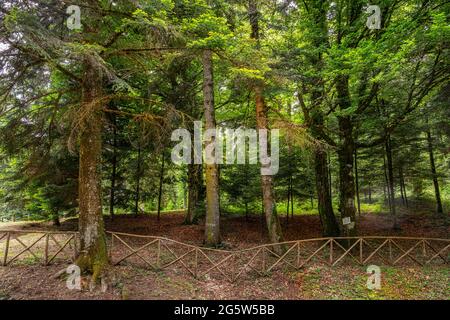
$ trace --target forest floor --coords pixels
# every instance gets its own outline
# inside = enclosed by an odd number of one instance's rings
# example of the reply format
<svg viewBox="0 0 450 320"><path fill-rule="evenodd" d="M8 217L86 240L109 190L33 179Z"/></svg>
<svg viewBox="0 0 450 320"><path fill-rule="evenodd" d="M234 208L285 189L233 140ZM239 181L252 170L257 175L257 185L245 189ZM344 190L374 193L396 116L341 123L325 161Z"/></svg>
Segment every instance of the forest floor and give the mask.
<svg viewBox="0 0 450 320"><path fill-rule="evenodd" d="M0 299L450 299L450 269L444 266L426 266L394 267L382 266L382 288L373 292L366 287L367 279L366 268L355 264L335 267L320 265L313 265L298 271L281 270L273 273L269 276L245 278L235 283L211 278L196 280L188 273L175 270L166 270L159 272L126 264L112 268L108 277L108 290L104 293L99 290L72 291L67 289L64 276L54 276L67 267L67 263L58 262L46 267L25 261L8 267L0 267ZM358 222L360 235L389 235L440 238L450 238L450 215L438 217L427 208L417 206L410 209L400 208L399 219L401 230L393 232L391 216L384 214L363 214ZM183 242L201 246L204 229L202 225L182 226L183 214L170 213L163 215L158 223L155 216L118 216L112 221L106 217L106 229L112 231L165 237ZM233 250L269 242L261 226L261 217L251 216L248 220L244 217L227 216L222 219L222 237L228 248ZM295 240L321 237L319 217L315 215L297 215L288 222L283 217L284 235L286 240ZM0 223L0 229L45 230L57 230L72 231L77 229L77 219L64 220L60 228L54 227L47 223L11 224L4 226Z"/></svg>

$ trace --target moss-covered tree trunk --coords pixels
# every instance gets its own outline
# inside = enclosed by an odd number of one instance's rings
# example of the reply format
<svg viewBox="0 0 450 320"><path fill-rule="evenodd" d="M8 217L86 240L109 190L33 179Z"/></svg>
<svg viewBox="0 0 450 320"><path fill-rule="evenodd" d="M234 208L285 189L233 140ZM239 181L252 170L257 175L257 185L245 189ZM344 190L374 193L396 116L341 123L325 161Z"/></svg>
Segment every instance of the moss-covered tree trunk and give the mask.
<svg viewBox="0 0 450 320"><path fill-rule="evenodd" d="M187 180L188 188L187 210L184 223L189 225L197 222L198 213L200 200L203 187L203 181L202 176L203 174L202 169L202 165L198 164L189 164L188 167L188 182Z"/></svg>
<svg viewBox="0 0 450 320"><path fill-rule="evenodd" d="M220 234L220 219L219 196L219 172L217 163L206 163L206 210L205 233L205 244L209 246L216 246L221 243ZM205 126L205 130L216 129L214 98L213 65L211 50L206 49L203 53L204 82L203 83L204 104ZM208 141L206 141L206 148L210 145L215 143L215 136Z"/></svg>
<svg viewBox="0 0 450 320"><path fill-rule="evenodd" d="M268 230L269 238L272 243L278 243L283 241L282 231L278 215L277 215L273 184L273 175L265 175L261 173L261 185L262 189L264 213ZM261 87L255 87L254 89L256 101L256 112L257 128L260 129L267 130L268 128L267 110ZM270 164L261 164L263 170L265 166L270 169Z"/></svg>
<svg viewBox="0 0 450 320"><path fill-rule="evenodd" d="M399 225L398 225L396 209L395 196L395 187L394 174L393 165L392 144L391 139L389 134L388 133L385 144L387 160L388 184L389 186L388 191L390 196L391 204L391 212L393 219L393 229L399 229Z"/></svg>
<svg viewBox="0 0 450 320"><path fill-rule="evenodd" d="M329 174L327 162L327 154L325 150L321 149L317 149L315 152L315 167L316 185L318 200L318 209L322 226L323 235L329 237L336 237L340 235L339 225L334 214L332 205L332 201L330 192L329 179Z"/></svg>
<svg viewBox="0 0 450 320"><path fill-rule="evenodd" d="M434 190L435 188L436 208L436 212L440 214L444 213L443 212L443 209L439 185L437 172L435 162L433 148L433 141L430 128L427 129L427 134L428 150L430 161L430 166L433 180Z"/></svg>
<svg viewBox="0 0 450 320"><path fill-rule="evenodd" d="M340 210L343 227L343 236L352 237L357 235L355 197L355 182L353 174L355 144L353 134L353 123L350 115L346 115L338 116L340 143L338 148L340 197ZM349 90L348 76L338 76L336 83L337 87L338 103L340 110L343 111L351 107L350 95Z"/></svg>
<svg viewBox="0 0 450 320"><path fill-rule="evenodd" d="M79 145L79 221L80 243L80 256L78 257L77 264L82 270L92 273L95 280L100 276L108 262L106 240L104 228L102 209L101 175L102 125L102 107L99 100L102 96L102 80L99 76L99 72L93 66L86 58L84 65L84 71L82 89L82 103L81 110L85 115L80 122Z"/></svg>
<svg viewBox="0 0 450 320"><path fill-rule="evenodd" d="M328 164L327 153L323 146L316 148L314 153L315 161L315 176L316 188L318 199L318 209L322 227L323 236L340 236L340 229L332 205L331 170ZM306 119L308 119L308 126L313 137L324 144L329 139L325 139L323 129L325 124L323 108L324 96L326 92L323 84L324 82L321 76L324 64L322 51L318 50L318 52L309 56L309 61L314 68L314 72L312 76L308 77L306 83L310 85L308 88L311 93L311 105L309 109L302 103L302 108ZM326 48L328 45L328 35L327 18L328 6L324 1L312 2L309 8L309 18L312 22L311 39L315 48Z"/></svg>
<svg viewBox="0 0 450 320"><path fill-rule="evenodd" d="M261 174L262 199L263 203L263 209L269 236L270 241L273 243L278 243L283 241L282 231L279 219L277 214L273 186L273 176ZM267 114L267 107L264 98L262 86L257 84L253 88L256 104L256 115L257 129L269 130ZM259 42L260 38L259 31L259 14L256 0L249 0L249 16L251 28L251 38L257 41L257 46L259 49ZM280 252L281 248L278 247L275 249ZM270 167L270 163L265 166ZM262 169L264 169L264 165L262 165Z"/></svg>

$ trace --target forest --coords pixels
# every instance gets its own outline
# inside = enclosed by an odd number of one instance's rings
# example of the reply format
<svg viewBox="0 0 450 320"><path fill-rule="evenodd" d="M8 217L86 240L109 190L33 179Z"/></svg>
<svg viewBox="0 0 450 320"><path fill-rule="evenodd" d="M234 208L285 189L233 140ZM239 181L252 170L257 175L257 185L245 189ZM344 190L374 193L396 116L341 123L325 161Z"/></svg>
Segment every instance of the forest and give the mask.
<svg viewBox="0 0 450 320"><path fill-rule="evenodd" d="M282 260L291 251L284 242L311 238L336 238L344 253L356 248L353 239L363 236L404 236L448 239L450 234L450 157L450 2L443 0L114 0L2 0L0 12L0 230L24 228L79 232L79 251L75 260L83 273L90 274L94 280L101 279L110 270L110 231L149 236L162 236L207 248L231 250L265 244L274 246L271 252ZM440 257L450 254L443 249L435 251ZM190 142L180 147L182 135ZM444 279L449 269L437 271ZM186 161L173 161L176 153ZM235 137L224 134L234 129Z"/></svg>

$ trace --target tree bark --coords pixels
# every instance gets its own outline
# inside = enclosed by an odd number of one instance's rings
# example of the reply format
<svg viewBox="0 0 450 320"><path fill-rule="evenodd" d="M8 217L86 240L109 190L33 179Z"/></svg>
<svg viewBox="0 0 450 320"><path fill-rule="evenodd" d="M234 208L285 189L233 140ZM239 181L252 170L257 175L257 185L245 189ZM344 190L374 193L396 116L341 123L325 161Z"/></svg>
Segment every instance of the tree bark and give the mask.
<svg viewBox="0 0 450 320"><path fill-rule="evenodd" d="M356 219L355 196L355 181L353 176L354 156L355 146L353 134L353 123L350 115L338 116L339 132L341 141L338 150L339 162L340 210L343 227L343 235L349 237L357 236ZM338 104L341 111L348 109L351 105L349 87L348 80L349 82L348 76L339 76L336 82L336 86L338 98Z"/></svg>
<svg viewBox="0 0 450 320"><path fill-rule="evenodd" d="M141 146L139 142L138 144L138 156L137 160L136 179L135 199L135 211L134 209L135 216L138 216L139 214L139 209L140 193L140 189L141 169Z"/></svg>
<svg viewBox="0 0 450 320"><path fill-rule="evenodd" d="M101 178L102 126L102 115L101 106L99 100L102 95L102 80L99 76L100 73L87 58L84 65L84 71L82 89L82 109L89 109L89 114L83 120L80 126L79 141L79 212L80 254L77 260L77 265L84 271L92 272L94 281L101 275L108 262L106 240L104 229L102 206Z"/></svg>
<svg viewBox="0 0 450 320"><path fill-rule="evenodd" d="M406 201L404 193L404 189L402 173L402 168L400 164L399 166L399 172L398 170L399 176L399 183L401 196L402 200L402 204L405 205L406 205Z"/></svg>
<svg viewBox="0 0 450 320"><path fill-rule="evenodd" d="M406 207L409 207L407 192L405 181L403 168L401 166L400 169L400 177L403 190L403 191L405 202Z"/></svg>
<svg viewBox="0 0 450 320"><path fill-rule="evenodd" d="M385 202L388 201L389 208L391 215L392 213L392 207L391 202L392 204L391 198L391 194L389 190L389 181L387 171L386 157L384 152L383 154L383 160L384 178L384 183L383 187L384 197Z"/></svg>
<svg viewBox="0 0 450 320"><path fill-rule="evenodd" d="M261 175L261 182L263 198L264 210L270 241L273 243L283 242L282 232L280 222L277 214L273 188L273 176L269 175ZM257 128L260 129L268 129L267 108L263 96L261 87L255 87L256 106Z"/></svg>
<svg viewBox="0 0 450 320"><path fill-rule="evenodd" d="M115 113L111 116L113 117L112 122L113 120L113 146L112 167L111 178L110 199L110 207L109 205L110 217L112 221L114 217L115 195L116 182L117 170L117 119Z"/></svg>
<svg viewBox="0 0 450 320"><path fill-rule="evenodd" d="M427 134L428 150L430 161L430 165L433 181L433 183L435 191L436 203L436 212L440 214L444 213L443 212L443 208L440 194L440 190L439 186L438 177L436 169L434 156L433 147L433 141L430 128L428 126L427 130Z"/></svg>
<svg viewBox="0 0 450 320"><path fill-rule="evenodd" d="M277 214L273 186L273 177L269 175L261 175L261 185L262 189L264 213L268 230L269 238L272 243L278 243L283 241L282 231L278 215ZM264 98L262 86L260 84L256 84L253 89L256 103L256 115L257 129L269 130L267 114L267 107ZM256 1L254 0L249 0L249 8L248 10L251 28L251 38L257 41L257 47L259 50L259 43L260 39L259 30L259 14ZM276 251L281 251L283 248L276 247Z"/></svg>
<svg viewBox="0 0 450 320"><path fill-rule="evenodd" d="M391 213L393 217L393 228L395 229L399 229L399 224L398 226L397 218L395 200L395 188L393 168L392 147L392 142L389 134L386 139L386 150L387 162L388 180L389 184L388 185L388 191L390 195L391 205Z"/></svg>
<svg viewBox="0 0 450 320"><path fill-rule="evenodd" d="M188 225L193 224L197 222L197 214L199 207L200 198L203 181L202 177L203 175L202 169L202 165L194 164L188 164L188 199L187 210L185 219L184 224Z"/></svg>
<svg viewBox="0 0 450 320"><path fill-rule="evenodd" d="M221 241L220 236L220 219L219 196L219 175L218 166L215 162L214 164L206 164L206 207L205 244L209 246L215 246L219 245ZM214 95L213 68L212 55L212 51L206 48L203 52L204 83L203 81L204 106L205 124L205 129L216 129ZM215 138L210 139L212 140L206 141L206 145L215 144Z"/></svg>
<svg viewBox="0 0 450 320"><path fill-rule="evenodd" d="M361 213L361 208L360 195L359 178L358 165L358 161L357 148L355 148L354 156L355 166L355 182L356 192L357 204L358 214L360 217Z"/></svg>
<svg viewBox="0 0 450 320"><path fill-rule="evenodd" d="M163 153L162 158L162 159L160 171L159 188L158 195L158 199L157 218L158 223L160 220L161 207L162 193L163 186L164 172L165 158Z"/></svg>
<svg viewBox="0 0 450 320"><path fill-rule="evenodd" d="M288 185L287 199L286 214L286 225L288 225L289 221L290 204L291 192L291 183L289 178Z"/></svg>
<svg viewBox="0 0 450 320"><path fill-rule="evenodd" d="M332 205L332 201L330 192L329 179L328 174L329 174L327 162L327 152L321 149L315 150L315 165L316 185L318 200L318 208L320 219L322 226L323 235L327 237L336 237L340 235L339 225L334 214Z"/></svg>

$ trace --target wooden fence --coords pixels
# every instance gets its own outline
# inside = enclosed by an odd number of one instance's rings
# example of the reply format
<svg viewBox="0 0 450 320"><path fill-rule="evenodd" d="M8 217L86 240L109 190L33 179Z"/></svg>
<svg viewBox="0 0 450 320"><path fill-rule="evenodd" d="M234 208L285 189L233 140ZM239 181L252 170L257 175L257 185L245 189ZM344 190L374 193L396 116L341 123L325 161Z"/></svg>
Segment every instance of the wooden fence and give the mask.
<svg viewBox="0 0 450 320"><path fill-rule="evenodd" d="M196 246L161 237L145 236L113 232L108 232L110 261L114 265L125 264L155 270L171 270L175 272L187 272L196 278L219 278L234 282L244 277L265 276L276 270L299 270L308 266L321 265L335 266L349 264L365 265L372 264L398 266L408 266L412 264L420 266L431 265L448 265L450 260L450 239L442 239L403 237L384 237L380 236L343 238L322 238L292 241L276 244L267 244L239 250L221 250ZM57 259L74 261L78 251L78 234L74 232L12 231L0 231L0 262L4 267L26 256L47 265Z"/></svg>
<svg viewBox="0 0 450 320"><path fill-rule="evenodd" d="M110 232L110 261L115 265L121 264L125 262L154 270L175 269L183 269L196 278L211 277L219 277L234 282L244 276L258 275L263 276L281 268L287 270L299 270L309 265L322 264L330 266L336 266L342 264L355 263L362 266L372 264L402 266L414 264L421 266L433 264L449 264L450 239L441 239L402 237L375 237L333 238L323 238L293 241L276 244L268 244L235 251L214 249L195 246L160 237L142 236L114 232Z"/></svg>
<svg viewBox="0 0 450 320"><path fill-rule="evenodd" d="M78 238L78 233L74 232L50 232L40 231L14 230L0 231L0 251L1 265L6 266L11 264L21 258L32 258L31 264L40 260L44 265L48 265L58 258L65 261L69 260L73 261L78 254L77 248Z"/></svg>

